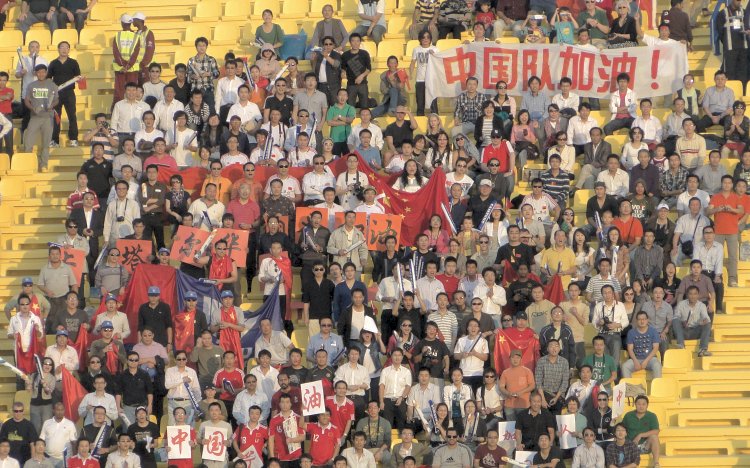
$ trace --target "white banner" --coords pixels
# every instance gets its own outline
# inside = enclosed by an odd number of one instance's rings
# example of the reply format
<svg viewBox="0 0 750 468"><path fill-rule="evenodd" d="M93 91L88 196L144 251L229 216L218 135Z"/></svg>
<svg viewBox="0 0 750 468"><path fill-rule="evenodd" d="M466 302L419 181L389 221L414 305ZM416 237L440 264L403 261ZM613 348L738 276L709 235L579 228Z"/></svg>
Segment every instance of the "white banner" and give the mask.
<svg viewBox="0 0 750 468"><path fill-rule="evenodd" d="M517 450L514 455L514 460L518 462L525 463L530 466L533 462L534 456L538 453L535 451L525 451Z"/></svg>
<svg viewBox="0 0 750 468"><path fill-rule="evenodd" d="M506 450L507 453L512 453L516 448L515 421L503 421L498 423L499 445Z"/></svg>
<svg viewBox="0 0 750 468"><path fill-rule="evenodd" d="M571 449L577 447L578 443L576 437L572 434L576 431L575 422L575 414L556 415L561 450L562 449Z"/></svg>
<svg viewBox="0 0 750 468"><path fill-rule="evenodd" d="M303 402L303 417L320 414L325 411L325 399L322 382L320 379L312 382L305 382L301 384L301 390Z"/></svg>
<svg viewBox="0 0 750 468"><path fill-rule="evenodd" d="M612 405L612 416L613 420L618 418L620 415L624 414L626 401L626 396L625 398L627 384L624 381L613 388Z"/></svg>
<svg viewBox="0 0 750 468"><path fill-rule="evenodd" d="M192 450L190 444L191 427L188 425L182 425L178 426L167 426L166 436L167 438L167 447L170 460L175 460L192 459Z"/></svg>
<svg viewBox="0 0 750 468"><path fill-rule="evenodd" d="M509 94L519 96L527 89L527 80L535 75L542 81L541 90L551 95L557 92L561 77L569 77L573 83L571 90L582 97L607 98L616 88L616 78L619 73L627 73L630 77L630 85L638 98L668 95L681 88L683 76L688 72L687 52L685 45L678 42L648 47L633 47L617 49L593 50L577 46L561 44L500 44L493 42L467 44L429 56L425 82L427 103L438 97L450 98L458 96L465 88L466 80L470 77L476 77L479 82L479 92L494 96L496 83L501 80L507 82Z"/></svg>
<svg viewBox="0 0 750 468"><path fill-rule="evenodd" d="M227 448L226 444L230 439L231 434L226 434L226 430L220 427L208 426L204 428L204 437L209 442L203 445L202 456L203 460L226 462Z"/></svg>

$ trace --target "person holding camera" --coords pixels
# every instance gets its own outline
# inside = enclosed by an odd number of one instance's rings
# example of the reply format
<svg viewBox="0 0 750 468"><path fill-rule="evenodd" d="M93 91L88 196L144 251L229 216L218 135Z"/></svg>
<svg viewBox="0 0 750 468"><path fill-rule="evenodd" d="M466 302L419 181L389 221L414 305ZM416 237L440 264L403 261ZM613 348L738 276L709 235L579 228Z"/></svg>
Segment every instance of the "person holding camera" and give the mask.
<svg viewBox="0 0 750 468"><path fill-rule="evenodd" d="M119 140L117 132L110 128L110 126L104 113L99 113L95 115L95 127L88 131L83 135L82 140L85 144L89 144L93 146L94 143L101 143L104 148L104 158L110 161L114 160L115 149L119 147Z"/></svg>

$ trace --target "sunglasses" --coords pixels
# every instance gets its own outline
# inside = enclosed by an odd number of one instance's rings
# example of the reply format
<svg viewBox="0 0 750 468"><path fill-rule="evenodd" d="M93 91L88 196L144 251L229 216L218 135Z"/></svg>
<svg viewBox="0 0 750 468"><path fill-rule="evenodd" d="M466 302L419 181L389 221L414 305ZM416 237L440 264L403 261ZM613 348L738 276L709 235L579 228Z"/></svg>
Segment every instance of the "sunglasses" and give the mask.
<svg viewBox="0 0 750 468"><path fill-rule="evenodd" d="M504 90L508 88L505 86L499 86L495 89L502 90Z"/></svg>
<svg viewBox="0 0 750 468"><path fill-rule="evenodd" d="M140 360L138 359L130 359L129 357L128 361L131 362L137 362Z"/></svg>
<svg viewBox="0 0 750 468"><path fill-rule="evenodd" d="M187 361L187 358L183 358L185 357L181 358L176 358L176 361Z"/></svg>
<svg viewBox="0 0 750 468"><path fill-rule="evenodd" d="M315 162L314 165L317 166L322 166L326 164L323 162Z"/></svg>
<svg viewBox="0 0 750 468"><path fill-rule="evenodd" d="M499 167L499 164L493 163L494 164L489 164L488 167Z"/></svg>
<svg viewBox="0 0 750 468"><path fill-rule="evenodd" d="M536 185L532 186L532 188L543 188L543 186L541 185Z"/></svg>
<svg viewBox="0 0 750 468"><path fill-rule="evenodd" d="M30 304L30 302L25 302L27 303L18 303L18 305L23 306L29 306Z"/></svg>
<svg viewBox="0 0 750 468"><path fill-rule="evenodd" d="M502 322L512 322L512 319L508 318L509 319L502 319Z"/></svg>
<svg viewBox="0 0 750 468"><path fill-rule="evenodd" d="M410 324L404 324L400 325L403 327L407 327L411 328L413 326Z"/></svg>
<svg viewBox="0 0 750 468"><path fill-rule="evenodd" d="M197 302L197 299L190 298L185 300L188 302Z"/></svg>
<svg viewBox="0 0 750 468"><path fill-rule="evenodd" d="M458 137L457 136L456 141L462 141L465 139L462 137Z"/></svg>
<svg viewBox="0 0 750 468"><path fill-rule="evenodd" d="M456 435L447 435L446 438L449 439L456 439L459 437Z"/></svg>
<svg viewBox="0 0 750 468"><path fill-rule="evenodd" d="M493 378L496 376L492 375L485 375L484 378Z"/></svg>
<svg viewBox="0 0 750 468"><path fill-rule="evenodd" d="M323 43L323 45L334 45L334 43L330 42L327 42Z"/></svg>
<svg viewBox="0 0 750 468"><path fill-rule="evenodd" d="M88 364L99 364L102 362L98 360L93 360L88 362L90 363Z"/></svg>
<svg viewBox="0 0 750 468"><path fill-rule="evenodd" d="M479 241L479 244L487 244L490 242L486 241Z"/></svg>
<svg viewBox="0 0 750 468"><path fill-rule="evenodd" d="M321 324L320 327L323 328L331 328L332 326L332 324Z"/></svg>
<svg viewBox="0 0 750 468"><path fill-rule="evenodd" d="M113 257L117 257L121 255L118 253L111 253L113 254L109 254L109 256Z"/></svg>
<svg viewBox="0 0 750 468"><path fill-rule="evenodd" d="M480 306L483 305L482 303L478 302L473 302L472 305Z"/></svg>
<svg viewBox="0 0 750 468"><path fill-rule="evenodd" d="M323 268L314 268L313 271L320 272L322 272L326 270Z"/></svg>
<svg viewBox="0 0 750 468"><path fill-rule="evenodd" d="M15 409L14 408L13 413L22 413L25 411L21 409Z"/></svg>
<svg viewBox="0 0 750 468"><path fill-rule="evenodd" d="M278 167L279 169L284 168L289 168L289 166L287 165L279 165Z"/></svg>
<svg viewBox="0 0 750 468"><path fill-rule="evenodd" d="M70 229L77 229L77 226L75 225L68 225L67 228Z"/></svg>
<svg viewBox="0 0 750 468"><path fill-rule="evenodd" d="M608 399L606 398L599 398L598 401L603 402L608 402Z"/></svg>

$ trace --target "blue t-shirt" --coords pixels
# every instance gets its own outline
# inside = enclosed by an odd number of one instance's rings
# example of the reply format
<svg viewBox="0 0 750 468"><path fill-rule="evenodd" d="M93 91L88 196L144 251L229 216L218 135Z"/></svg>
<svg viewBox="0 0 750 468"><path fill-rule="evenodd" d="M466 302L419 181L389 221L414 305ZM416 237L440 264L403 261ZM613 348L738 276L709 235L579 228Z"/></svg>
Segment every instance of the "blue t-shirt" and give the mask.
<svg viewBox="0 0 750 468"><path fill-rule="evenodd" d="M658 331L650 325L645 333L641 333L635 328L631 329L628 333L626 341L627 346L633 344L633 352L638 360L642 360L652 351L654 343L660 343L660 336Z"/></svg>
<svg viewBox="0 0 750 468"><path fill-rule="evenodd" d="M570 21L559 21L555 24L555 28L557 40L558 43L571 44L575 43L574 28L574 24Z"/></svg>

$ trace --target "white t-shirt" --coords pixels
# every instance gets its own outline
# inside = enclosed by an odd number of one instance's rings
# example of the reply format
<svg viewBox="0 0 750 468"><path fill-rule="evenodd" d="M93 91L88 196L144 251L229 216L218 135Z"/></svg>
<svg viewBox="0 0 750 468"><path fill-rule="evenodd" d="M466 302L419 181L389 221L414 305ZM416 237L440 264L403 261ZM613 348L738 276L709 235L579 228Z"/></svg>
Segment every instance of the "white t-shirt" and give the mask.
<svg viewBox="0 0 750 468"><path fill-rule="evenodd" d="M484 361L481 360L474 356L470 356L462 358L459 365L465 376L481 376L484 369ZM462 337L458 340L454 349L454 353L459 353L468 352L472 347L476 339L471 339L468 335ZM481 353L488 353L489 351L487 340L479 336L479 340L473 348L473 351Z"/></svg>
<svg viewBox="0 0 750 468"><path fill-rule="evenodd" d="M424 49L421 45L414 48L412 54L412 59L416 64L416 82L425 82L427 64L432 51L434 53L440 52L439 51L436 46L432 45Z"/></svg>

